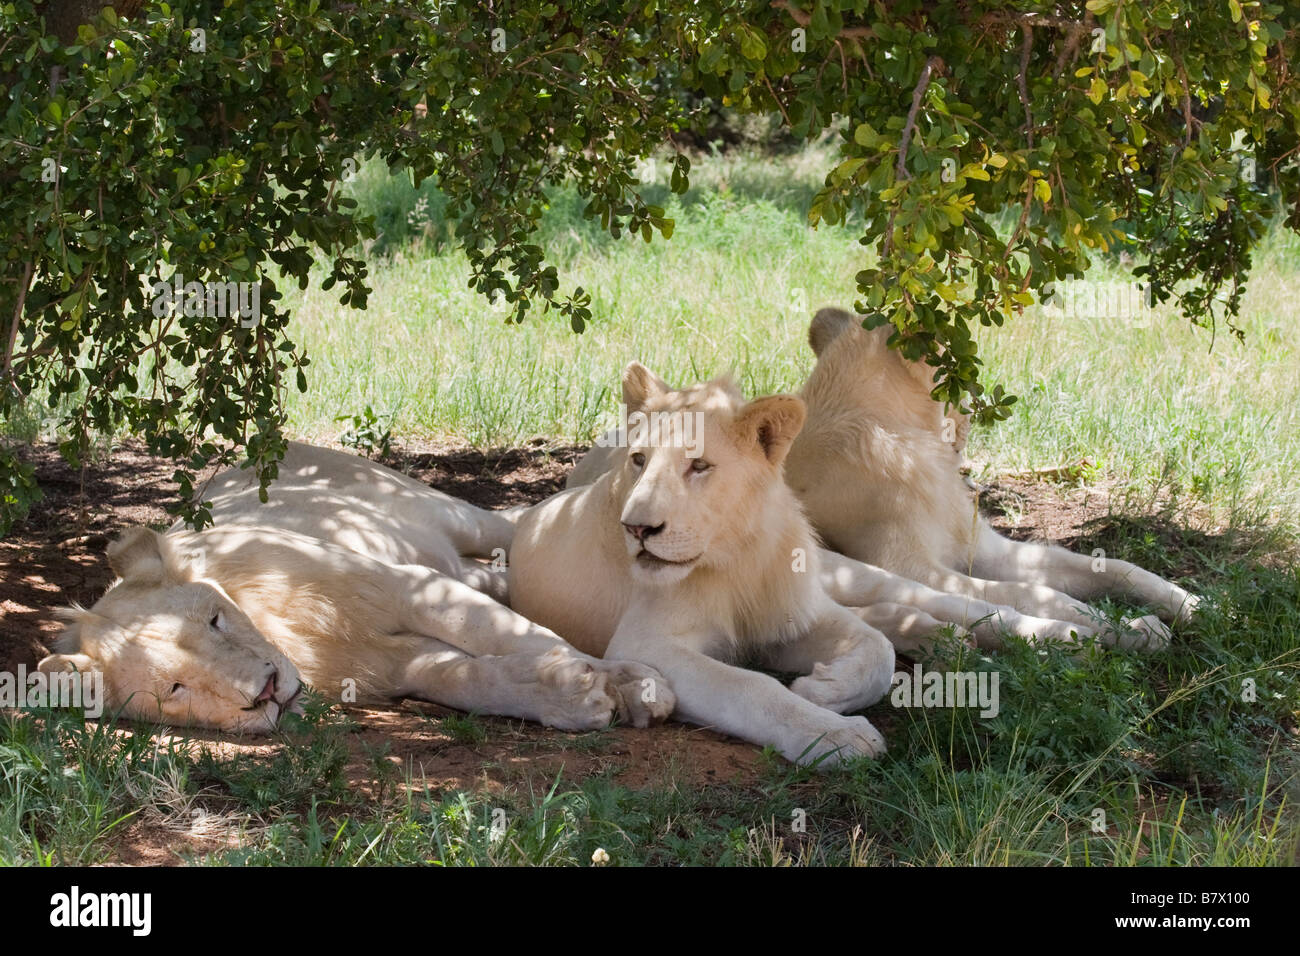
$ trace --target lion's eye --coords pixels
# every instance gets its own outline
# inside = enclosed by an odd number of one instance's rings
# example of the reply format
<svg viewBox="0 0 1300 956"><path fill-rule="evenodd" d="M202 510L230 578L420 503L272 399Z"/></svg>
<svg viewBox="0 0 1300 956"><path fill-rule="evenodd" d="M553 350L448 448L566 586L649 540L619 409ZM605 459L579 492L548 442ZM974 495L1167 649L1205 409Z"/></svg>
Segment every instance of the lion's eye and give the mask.
<svg viewBox="0 0 1300 956"><path fill-rule="evenodd" d="M691 470L696 473L705 473L712 469L712 464L703 460L696 458L691 465Z"/></svg>
<svg viewBox="0 0 1300 956"><path fill-rule="evenodd" d="M643 453L638 452L631 454L630 459L634 466L641 469L645 465L646 457Z"/></svg>
<svg viewBox="0 0 1300 956"><path fill-rule="evenodd" d="M180 682L175 682L172 686L170 693L173 696L179 692L184 689L184 685Z"/></svg>

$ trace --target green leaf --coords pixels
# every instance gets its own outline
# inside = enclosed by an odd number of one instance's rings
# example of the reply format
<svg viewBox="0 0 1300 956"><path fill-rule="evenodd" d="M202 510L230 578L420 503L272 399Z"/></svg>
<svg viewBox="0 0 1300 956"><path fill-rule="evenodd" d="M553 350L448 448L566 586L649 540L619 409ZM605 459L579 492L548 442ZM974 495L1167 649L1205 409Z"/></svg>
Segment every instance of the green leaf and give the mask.
<svg viewBox="0 0 1300 956"><path fill-rule="evenodd" d="M876 145L880 137L872 126L866 122L858 125L854 133L854 139L857 144L864 147L871 147Z"/></svg>

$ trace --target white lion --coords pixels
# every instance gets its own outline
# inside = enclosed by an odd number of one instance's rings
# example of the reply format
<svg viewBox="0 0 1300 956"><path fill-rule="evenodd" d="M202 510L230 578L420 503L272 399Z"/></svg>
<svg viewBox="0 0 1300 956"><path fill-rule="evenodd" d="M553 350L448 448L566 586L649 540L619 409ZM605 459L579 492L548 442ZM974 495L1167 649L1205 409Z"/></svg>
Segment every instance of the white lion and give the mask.
<svg viewBox="0 0 1300 956"><path fill-rule="evenodd" d="M465 710L532 719L561 729L588 730L606 726L615 714L640 726L667 716L675 702L669 684L651 667L592 658L473 587L504 595L504 565L497 572L465 556L504 557L514 531L509 518L469 506L362 458L293 443L263 506L250 473L231 470L216 478L212 489L216 527L197 533L176 528L164 535L142 528L130 529L109 547L109 560L119 579L92 608L65 611L70 623L41 670L103 671L109 706L130 716L239 732L269 732L292 707L304 680L329 697L366 701L413 696Z"/></svg>
<svg viewBox="0 0 1300 956"><path fill-rule="evenodd" d="M637 362L623 372L623 396L630 414L645 413L645 428L636 428L628 447L611 448L601 457L609 467L590 485L566 490L529 510L520 520L510 555L509 592L515 610L555 630L587 653L647 664L663 672L677 696L676 716L776 749L791 760L834 762L848 756L881 754L885 740L865 718L842 716L879 700L891 685L895 652L886 638L828 595L821 583L817 542L782 474L783 461L804 420L804 404L794 396L778 395L747 402L726 379L675 391ZM774 678L734 664L747 661L802 675L787 688Z"/></svg>
<svg viewBox="0 0 1300 956"><path fill-rule="evenodd" d="M1114 634L1098 624L1099 615L1084 603L1108 593L1128 602L1152 607L1167 620L1187 622L1199 601L1182 588L1132 564L1112 557L1094 558L1049 545L1011 541L997 534L979 514L977 504L959 472L959 455L965 439L965 416L946 412L929 394L933 369L922 363L910 362L886 345L889 329L863 330L860 317L838 309L820 309L810 325L810 342L819 359L801 394L808 408L808 421L790 451L785 475L817 530L832 549L952 596L976 599L1054 623L1034 626L1045 637L1098 636L1122 646L1157 648L1167 644L1169 632L1154 616L1129 621L1130 631ZM981 643L996 644L995 632Z"/></svg>

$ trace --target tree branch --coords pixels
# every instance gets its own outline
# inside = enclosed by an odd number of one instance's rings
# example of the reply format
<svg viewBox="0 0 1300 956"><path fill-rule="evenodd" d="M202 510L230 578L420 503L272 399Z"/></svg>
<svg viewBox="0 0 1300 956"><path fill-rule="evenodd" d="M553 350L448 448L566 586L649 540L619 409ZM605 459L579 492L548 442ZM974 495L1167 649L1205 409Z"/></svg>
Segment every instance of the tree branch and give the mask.
<svg viewBox="0 0 1300 956"><path fill-rule="evenodd" d="M1183 100L1182 105L1186 129L1185 131L1184 146L1190 145L1194 135L1194 131L1197 121L1193 113L1191 101L1190 84L1185 68L1180 60L1175 60L1183 89Z"/></svg>
<svg viewBox="0 0 1300 956"><path fill-rule="evenodd" d="M926 62L913 92L912 101L900 141L898 158L895 169L896 179L910 178L906 170L906 158L912 137L915 131L917 115L935 69L942 65L942 58L933 54Z"/></svg>
<svg viewBox="0 0 1300 956"><path fill-rule="evenodd" d="M793 125L789 116L785 108L772 86L765 73L763 79L764 83L782 115L785 120L786 126L793 131Z"/></svg>
<svg viewBox="0 0 1300 956"><path fill-rule="evenodd" d="M1019 95L1025 112L1025 125L1028 147L1032 150L1034 146L1034 136L1033 123L1030 100L1028 92L1027 71L1031 55L1033 40L1033 27L1027 23L1021 25L1023 35L1019 70L1017 80Z"/></svg>
<svg viewBox="0 0 1300 956"><path fill-rule="evenodd" d="M911 105L899 145L899 153L895 169L896 181L910 178L906 170L906 158L915 129L917 115L934 71L942 66L942 59L936 55L932 55L926 62L914 91ZM893 228L899 207L895 204L886 226L881 258L887 257L892 249Z"/></svg>
<svg viewBox="0 0 1300 956"><path fill-rule="evenodd" d="M786 10L794 21L802 27L807 27L811 20L811 15L807 12L794 7L786 0L773 0L769 5L773 8ZM840 38L874 38L875 34L869 27L861 26L843 28L836 36Z"/></svg>
<svg viewBox="0 0 1300 956"><path fill-rule="evenodd" d="M12 362L20 320L22 315L28 290L34 269L33 261L28 261L18 290L17 301L12 320L4 357L3 373L0 377L6 381L13 381Z"/></svg>

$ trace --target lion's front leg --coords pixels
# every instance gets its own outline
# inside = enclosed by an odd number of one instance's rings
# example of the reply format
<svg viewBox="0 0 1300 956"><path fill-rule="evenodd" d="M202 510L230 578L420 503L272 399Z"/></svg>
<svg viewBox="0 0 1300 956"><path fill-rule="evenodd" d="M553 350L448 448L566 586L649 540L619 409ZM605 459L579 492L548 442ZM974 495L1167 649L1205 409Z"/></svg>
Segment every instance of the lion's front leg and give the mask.
<svg viewBox="0 0 1300 956"><path fill-rule="evenodd" d="M447 643L473 657L525 654L560 656L602 676L615 700L618 718L641 728L665 720L676 705L670 683L650 667L622 662L606 661L583 653L562 638L466 584L451 577L420 568L394 567L393 600L399 607L402 628Z"/></svg>
<svg viewBox="0 0 1300 956"><path fill-rule="evenodd" d="M903 604L879 603L867 607L853 608L853 612L868 625L882 632L897 651L907 653L926 652L933 648L936 640L948 630L972 646L977 646L977 640L970 630L959 624L939 619L921 609Z"/></svg>
<svg viewBox="0 0 1300 956"><path fill-rule="evenodd" d="M1135 565L1098 551L1089 556L1073 552L1055 545L1015 541L1003 537L982 521L974 561L975 572L990 577L1002 578L1034 584L1047 584L1085 602L1106 595L1111 595L1132 603L1149 605L1157 610L1162 618L1184 624L1191 620L1200 600L1176 584Z"/></svg>
<svg viewBox="0 0 1300 956"><path fill-rule="evenodd" d="M772 668L803 674L789 686L794 694L836 713L847 713L859 710L881 699L887 692L891 684L895 661L894 647L884 634L864 622L855 613L828 600L825 609L805 635L791 642L774 647L764 658Z"/></svg>
<svg viewBox="0 0 1300 956"><path fill-rule="evenodd" d="M772 746L789 760L828 766L853 756L881 756L886 748L882 735L863 717L844 717L793 692L771 677L735 666L713 657L707 652L725 643L725 638L663 627L664 615L625 616L606 651L606 659L634 660L655 668L666 677L677 697L675 716L686 722L709 727L756 744Z"/></svg>
<svg viewBox="0 0 1300 956"><path fill-rule="evenodd" d="M607 727L619 709L619 696L609 675L558 647L543 653L522 653L474 657L441 642L429 641L427 649L414 656L401 670L392 693L398 697L415 697L464 711L531 720L553 728L572 731L589 731Z"/></svg>
<svg viewBox="0 0 1300 956"><path fill-rule="evenodd" d="M952 589L947 592L824 549L819 551L820 564L819 581L836 602L853 608L867 623L885 632L899 649L909 650L926 642L925 628L934 629L930 620L939 625L949 623L972 634L980 648L1001 649L1004 633L1014 634L1032 642L1047 641L1073 644L1095 635L1136 644L1150 641L1140 624L1129 622L1135 630L1118 635L1110 634L1095 619L1080 620L1078 611L1070 621L1026 613L1006 604L992 603L974 594L992 594L1001 583L980 581L937 568L935 574ZM1054 608L1058 610L1070 602L1068 595L1058 594ZM1035 590L1035 586L1012 582L1005 588ZM997 592L1010 603L1013 593ZM914 610L923 616L909 619L907 613ZM1042 588L1049 596L1055 592Z"/></svg>

